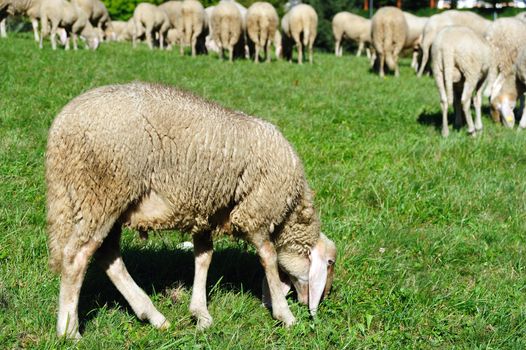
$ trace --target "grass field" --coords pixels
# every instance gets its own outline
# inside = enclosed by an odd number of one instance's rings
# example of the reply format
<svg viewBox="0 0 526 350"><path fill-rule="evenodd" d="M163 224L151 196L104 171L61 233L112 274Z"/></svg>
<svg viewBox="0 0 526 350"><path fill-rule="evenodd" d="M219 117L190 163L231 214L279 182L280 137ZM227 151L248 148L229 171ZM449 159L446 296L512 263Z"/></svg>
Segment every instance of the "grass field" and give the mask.
<svg viewBox="0 0 526 350"><path fill-rule="evenodd" d="M171 84L275 123L302 157L326 234L334 239L339 249L333 293L321 305L316 320L309 317L307 308L288 298L299 324L289 329L282 328L260 304L260 283L263 273L253 249L225 238L217 241L209 279L209 307L215 323L208 331L198 333L188 311L193 270L193 254L175 247L189 237L172 231L155 234L145 243L132 231L124 232L123 255L131 274L173 325L163 333L139 321L97 265L91 266L86 277L79 308L83 339L74 346L84 349L166 349L179 348L242 349L275 348L283 349L436 348L524 349L526 345L526 180L526 134L494 125L485 111L483 135L472 139L462 130L443 140L439 132L440 108L434 81L430 78L416 79L407 59L402 60L401 77L381 79L368 71L367 59L316 53L314 66L278 62L256 65L248 61L221 62L215 57L181 57L175 52L150 52L145 46L133 52L130 44L103 44L97 52L39 50L29 36L13 36L0 42L0 297L0 349L73 347L73 343L57 339L55 329L59 279L47 269L45 214L44 155L47 131L54 116L70 99L95 86L139 80Z"/></svg>

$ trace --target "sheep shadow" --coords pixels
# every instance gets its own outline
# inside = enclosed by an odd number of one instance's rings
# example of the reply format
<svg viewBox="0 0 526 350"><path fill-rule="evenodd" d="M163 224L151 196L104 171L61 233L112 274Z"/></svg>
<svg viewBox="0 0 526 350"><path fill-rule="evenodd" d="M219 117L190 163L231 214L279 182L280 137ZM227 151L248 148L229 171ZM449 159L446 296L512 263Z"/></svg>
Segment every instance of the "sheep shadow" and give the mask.
<svg viewBox="0 0 526 350"><path fill-rule="evenodd" d="M150 296L155 293L166 293L172 288L182 286L191 290L194 273L194 256L192 250L171 249L167 247L146 249L136 245L122 249L123 259L130 274L138 285ZM264 273L256 254L245 250L240 247L228 247L215 250L207 279L207 291L209 292L212 287L236 292L243 291L261 299L261 283ZM96 317L98 309L102 306L121 308L134 315L133 310L100 268L95 264L91 264L86 275L79 300L79 317L81 332L89 321Z"/></svg>
<svg viewBox="0 0 526 350"><path fill-rule="evenodd" d="M417 121L420 125L430 126L434 127L437 132L441 132L442 124L442 111L432 112L424 111L418 116ZM448 114L448 125L452 125L455 131L459 131L466 123L465 118L462 119L462 123L460 125L456 125L454 121L455 117L454 112L450 111ZM491 117L490 110L489 106L484 106L484 104L481 108L482 120L486 119L493 122ZM473 110L472 112L472 117L475 118Z"/></svg>

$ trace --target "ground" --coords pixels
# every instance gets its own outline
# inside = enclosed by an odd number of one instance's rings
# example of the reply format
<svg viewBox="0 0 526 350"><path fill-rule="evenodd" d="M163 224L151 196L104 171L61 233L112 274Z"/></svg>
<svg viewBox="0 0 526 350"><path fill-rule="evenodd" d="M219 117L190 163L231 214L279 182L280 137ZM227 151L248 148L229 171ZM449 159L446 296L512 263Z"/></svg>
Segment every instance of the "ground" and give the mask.
<svg viewBox="0 0 526 350"><path fill-rule="evenodd" d="M85 349L258 348L308 349L407 348L526 348L526 306L525 213L526 133L495 125L484 110L484 134L472 139L465 130L453 131L448 139L440 137L440 110L437 90L431 77L416 78L407 58L401 61L401 78L381 78L369 71L366 58L316 53L314 66L278 62L256 65L248 61L222 62L216 57L180 57L177 52L149 51L145 46L133 51L130 44L103 44L98 51L39 50L29 35L14 34L0 42L0 292L0 348L66 348L74 346ZM282 328L260 304L262 270L252 248L226 238L218 239L209 280L209 308L215 322L210 330L198 332L188 310L193 269L192 253L175 247L189 237L176 232L158 232L144 242L134 232L124 231L123 256L132 275L173 325L164 333L140 321L97 266L90 267L81 295L80 314L83 339L75 344L56 338L55 331L59 278L47 268L45 211L44 156L48 128L55 115L70 99L95 86L138 80L176 85L234 109L264 118L277 125L302 158L323 224L323 231L336 242L339 250L333 293L321 304L315 320L291 295L288 302L299 323L290 329Z"/></svg>

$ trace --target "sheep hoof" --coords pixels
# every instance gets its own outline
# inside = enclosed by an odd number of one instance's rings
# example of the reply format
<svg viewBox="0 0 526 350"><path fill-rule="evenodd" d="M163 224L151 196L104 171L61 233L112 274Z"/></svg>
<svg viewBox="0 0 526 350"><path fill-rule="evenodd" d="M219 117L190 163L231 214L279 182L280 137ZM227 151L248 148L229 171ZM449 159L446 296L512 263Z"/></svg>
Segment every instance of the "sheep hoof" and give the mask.
<svg viewBox="0 0 526 350"><path fill-rule="evenodd" d="M283 315L274 315L274 318L283 322L283 325L287 328L294 325L296 323L296 319L295 318L290 311L289 312Z"/></svg>
<svg viewBox="0 0 526 350"><path fill-rule="evenodd" d="M447 138L449 135L449 129L442 129L442 132L441 133L444 138Z"/></svg>
<svg viewBox="0 0 526 350"><path fill-rule="evenodd" d="M162 331L166 330L170 328L171 324L168 320L165 320L160 327L157 328Z"/></svg>
<svg viewBox="0 0 526 350"><path fill-rule="evenodd" d="M213 321L212 317L209 315L203 315L197 318L197 330L202 331L208 328L212 325Z"/></svg>

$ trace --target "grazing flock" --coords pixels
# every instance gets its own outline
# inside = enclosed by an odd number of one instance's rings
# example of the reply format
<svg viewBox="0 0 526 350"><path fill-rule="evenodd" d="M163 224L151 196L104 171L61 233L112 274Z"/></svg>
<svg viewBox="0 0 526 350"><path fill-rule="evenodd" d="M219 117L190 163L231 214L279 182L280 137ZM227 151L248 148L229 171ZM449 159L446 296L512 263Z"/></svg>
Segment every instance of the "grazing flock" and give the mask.
<svg viewBox="0 0 526 350"><path fill-rule="evenodd" d="M345 37L358 45L357 57L365 48L372 67L378 70L380 76L384 76L385 65L399 77L398 59L401 52L407 49L413 50L413 59L411 65L420 77L427 71L433 74L439 92L442 115L442 135L446 138L449 134L448 121L448 108L453 104L455 116L455 126L460 127L465 121L469 135L475 135L483 130L481 111L483 94L489 96L491 115L494 121L512 129L515 123L515 110L519 99L523 103L526 90L526 14L522 13L514 17L490 21L470 11L449 10L429 17L417 17L394 7L383 7L378 10L371 20L346 12L338 13L333 20L336 56L342 56L341 42ZM525 109L519 125L521 129L526 128ZM472 102L475 110L475 120L473 121L471 110Z"/></svg>

